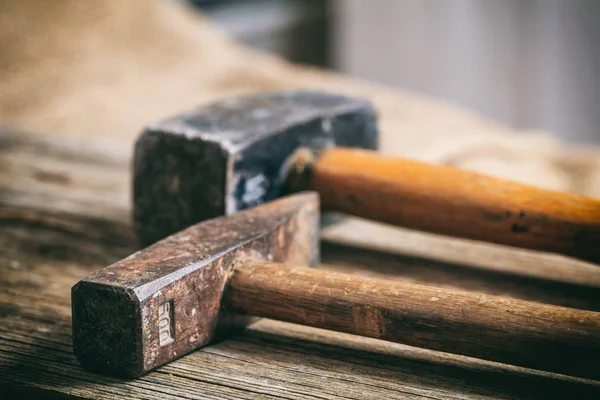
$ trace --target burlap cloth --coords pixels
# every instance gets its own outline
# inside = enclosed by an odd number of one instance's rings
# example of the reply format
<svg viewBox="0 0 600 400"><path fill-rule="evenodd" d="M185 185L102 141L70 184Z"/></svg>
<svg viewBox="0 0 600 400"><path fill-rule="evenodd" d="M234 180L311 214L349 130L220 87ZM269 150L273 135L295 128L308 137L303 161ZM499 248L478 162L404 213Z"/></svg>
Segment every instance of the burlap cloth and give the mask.
<svg viewBox="0 0 600 400"><path fill-rule="evenodd" d="M178 2L159 0L100 0L91 2L76 0L5 0L0 3L0 124L56 136L75 137L93 137L97 140L122 142L123 152L129 152L132 141L143 125L205 102L245 92L297 88L313 88L369 97L380 111L381 152L456 166L554 189L577 192L600 198L600 149L567 148L543 132L518 132L487 119L437 100L364 82L342 75L290 64L276 57L249 50L235 43L202 18ZM372 223L350 228L361 230L361 236L367 236L369 230L387 241L390 233Z"/></svg>

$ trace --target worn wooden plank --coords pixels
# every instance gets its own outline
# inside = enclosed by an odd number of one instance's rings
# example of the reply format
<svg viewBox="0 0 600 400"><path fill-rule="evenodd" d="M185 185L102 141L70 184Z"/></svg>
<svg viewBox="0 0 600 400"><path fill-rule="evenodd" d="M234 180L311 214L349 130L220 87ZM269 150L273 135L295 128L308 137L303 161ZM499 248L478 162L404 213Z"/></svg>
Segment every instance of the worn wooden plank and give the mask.
<svg viewBox="0 0 600 400"><path fill-rule="evenodd" d="M534 372L376 341L368 341L349 336L269 321L264 321L250 329L245 335L208 347L139 380L127 381L99 377L82 370L72 356L71 347L68 293L69 286L88 271L63 260L51 258L43 265L22 256L17 268L13 262L12 285L2 284L8 290L1 295L2 319L0 375L14 385L44 388L76 396L106 398L126 394L132 398L149 398L153 392L157 398L169 398L165 393L190 398L246 397L251 393L257 393L269 398L309 398L338 395L342 398L367 398L374 394L384 398L455 398L469 394L474 398L497 397L512 397L516 394L539 398L549 393L567 393L594 394L600 388L594 384ZM56 279L56 269L63 273L62 279ZM31 283L32 272L38 280ZM39 282L53 282L46 285Z"/></svg>
<svg viewBox="0 0 600 400"><path fill-rule="evenodd" d="M545 398L549 397L599 398L600 383L524 369L406 346L265 320L250 327L244 334L202 349L140 379L129 381L102 377L85 372L73 358L71 346L69 289L78 280L135 250L137 245L129 226L127 152L107 144L60 142L26 136L2 135L0 159L0 297L0 378L3 392L15 396L45 396L87 398L288 398L430 398L443 399L466 398ZM355 239L330 234L330 241L323 246L326 267L414 282L509 295L513 297L596 310L600 308L600 276L595 267L565 258L549 257L454 241L452 246L437 245L439 238L423 236L418 241L411 232L395 231L399 241L395 252L402 252L402 246L413 243L406 255L390 253L388 244L377 249L365 242L362 249L339 243ZM527 265L527 273L515 273L515 264ZM487 264L486 258L495 252L503 256ZM464 254L465 264L458 263L460 253Z"/></svg>

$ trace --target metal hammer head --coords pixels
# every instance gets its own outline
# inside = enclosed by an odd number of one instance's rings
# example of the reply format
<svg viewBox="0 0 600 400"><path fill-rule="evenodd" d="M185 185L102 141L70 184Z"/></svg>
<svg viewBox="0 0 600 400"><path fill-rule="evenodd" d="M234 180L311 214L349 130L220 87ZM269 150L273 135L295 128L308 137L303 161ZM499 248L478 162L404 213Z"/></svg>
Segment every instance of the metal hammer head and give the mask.
<svg viewBox="0 0 600 400"><path fill-rule="evenodd" d="M319 92L297 91L251 95L219 102L178 116L147 128L140 136L135 147L134 176L134 220L138 236L144 244L149 244L197 222L223 215L227 215L281 197L285 179L286 160L300 147L320 148L334 146L373 149L377 148L377 128L374 108L369 101Z"/></svg>
<svg viewBox="0 0 600 400"><path fill-rule="evenodd" d="M222 332L239 325L240 319L228 318L220 303L230 270L246 260L270 260L286 264L314 266L319 262L319 215L318 196L313 193L300 193L227 217L213 219L188 228L126 258L78 282L72 289L73 342L75 354L82 365L88 369L111 375L135 377L213 341L217 327Z"/></svg>

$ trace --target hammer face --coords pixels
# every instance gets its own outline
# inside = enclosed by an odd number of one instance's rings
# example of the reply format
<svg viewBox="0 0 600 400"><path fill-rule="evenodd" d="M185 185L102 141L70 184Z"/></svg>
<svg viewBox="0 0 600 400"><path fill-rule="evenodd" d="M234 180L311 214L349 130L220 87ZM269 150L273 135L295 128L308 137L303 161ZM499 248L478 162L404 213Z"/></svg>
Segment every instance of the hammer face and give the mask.
<svg viewBox="0 0 600 400"><path fill-rule="evenodd" d="M150 244L172 233L203 220L229 214L261 204L281 196L285 178L283 167L289 156L300 147L326 147L335 146L373 149L377 148L377 130L375 113L370 102L326 93L300 91L251 95L221 102L176 117L165 122L148 127L139 138L135 148L134 179L134 217L137 234L145 244Z"/></svg>
<svg viewBox="0 0 600 400"><path fill-rule="evenodd" d="M270 260L293 265L315 265L319 262L318 247L318 198L315 194L306 193L288 197L227 217L218 218L190 227L98 272L79 282L72 290L74 351L80 363L88 369L111 375L135 377L211 342L218 327L221 333L234 327L224 324L236 320L227 316L220 303L229 272L234 267L248 260Z"/></svg>

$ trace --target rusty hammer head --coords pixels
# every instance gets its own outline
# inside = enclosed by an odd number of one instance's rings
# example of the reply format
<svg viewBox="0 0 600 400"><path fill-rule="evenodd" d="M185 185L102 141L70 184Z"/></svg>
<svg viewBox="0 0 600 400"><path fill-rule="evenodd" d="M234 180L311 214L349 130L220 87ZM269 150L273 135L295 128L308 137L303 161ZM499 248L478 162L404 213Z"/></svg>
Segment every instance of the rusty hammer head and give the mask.
<svg viewBox="0 0 600 400"><path fill-rule="evenodd" d="M76 357L85 368L110 375L135 377L213 341L216 331L225 332L248 319L230 318L220 304L229 273L233 268L249 260L269 260L291 265L315 266L319 260L319 217L318 196L313 193L301 193L226 217L217 218L192 226L126 258L78 282L72 289L73 344Z"/></svg>
<svg viewBox="0 0 600 400"><path fill-rule="evenodd" d="M294 152L301 147L318 148L334 146L373 149L377 148L377 129L375 113L370 101L319 92L298 91L251 95L227 100L179 115L167 121L148 127L140 136L135 147L134 174L134 221L138 236L144 244L149 244L193 224L207 219L230 214L274 199L282 195L286 173L286 164Z"/></svg>

